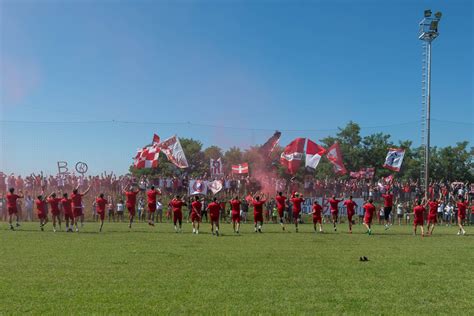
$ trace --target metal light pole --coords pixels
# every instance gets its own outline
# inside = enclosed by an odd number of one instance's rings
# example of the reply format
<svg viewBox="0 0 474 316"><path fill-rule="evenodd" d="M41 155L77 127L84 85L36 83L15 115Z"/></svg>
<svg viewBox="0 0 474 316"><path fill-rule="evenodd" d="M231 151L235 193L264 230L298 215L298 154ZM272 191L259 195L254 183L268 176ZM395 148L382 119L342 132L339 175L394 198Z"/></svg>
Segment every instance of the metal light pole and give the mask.
<svg viewBox="0 0 474 316"><path fill-rule="evenodd" d="M443 13L439 12L435 13L433 18L431 10L425 10L423 20L419 23L420 27L419 37L424 43L423 78L422 85L423 83L422 94L423 101L422 124L422 145L424 148L424 164L421 171L422 188L426 199L428 198L429 174L430 150L430 122L431 100L431 47L433 40L437 38L439 34L438 31L438 25Z"/></svg>

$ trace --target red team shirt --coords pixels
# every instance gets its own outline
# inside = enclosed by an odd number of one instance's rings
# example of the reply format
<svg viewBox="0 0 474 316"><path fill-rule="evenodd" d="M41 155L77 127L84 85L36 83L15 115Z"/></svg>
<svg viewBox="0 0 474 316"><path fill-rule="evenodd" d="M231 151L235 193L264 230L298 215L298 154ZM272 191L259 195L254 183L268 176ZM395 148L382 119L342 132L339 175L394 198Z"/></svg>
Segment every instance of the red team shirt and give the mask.
<svg viewBox="0 0 474 316"><path fill-rule="evenodd" d="M150 190L148 191L147 192L147 198L149 211L152 213L156 211L156 198L160 193L155 190Z"/></svg>
<svg viewBox="0 0 474 316"><path fill-rule="evenodd" d="M301 205L304 201L304 199L299 197L294 197L290 199L293 204L293 214L299 215L299 214L301 211Z"/></svg>
<svg viewBox="0 0 474 316"><path fill-rule="evenodd" d="M277 195L275 199L276 200L276 204L278 212L280 217L283 217L283 213L285 209L285 203L287 198L285 196L281 196Z"/></svg>
<svg viewBox="0 0 474 316"><path fill-rule="evenodd" d="M428 220L432 222L436 222L437 220L437 211L439 204L437 201L431 201L428 203L429 207L429 211Z"/></svg>
<svg viewBox="0 0 474 316"><path fill-rule="evenodd" d="M372 222L372 219L375 212L375 207L373 204L367 203L363 206L363 207L365 211L364 218L364 223L369 224L373 223Z"/></svg>
<svg viewBox="0 0 474 316"><path fill-rule="evenodd" d="M314 205L313 206L313 223L321 223L322 215L322 206L318 204Z"/></svg>
<svg viewBox="0 0 474 316"><path fill-rule="evenodd" d="M423 206L419 205L414 208L414 225L424 225L424 213L425 209Z"/></svg>
<svg viewBox="0 0 474 316"><path fill-rule="evenodd" d="M263 205L265 204L266 200L261 200L259 201L255 200L254 199L252 203L254 207L254 222L263 222Z"/></svg>
<svg viewBox="0 0 474 316"><path fill-rule="evenodd" d="M202 203L198 201L193 201L191 205L192 207L191 220L192 222L197 221L199 221L201 216Z"/></svg>
<svg viewBox="0 0 474 316"><path fill-rule="evenodd" d="M108 202L106 199L100 197L96 199L96 203L97 213L98 213L101 220L104 220L105 216L105 209Z"/></svg>
<svg viewBox="0 0 474 316"><path fill-rule="evenodd" d="M37 215L39 219L45 219L47 216L47 206L46 201L37 199L36 200L35 202L37 210Z"/></svg>
<svg viewBox="0 0 474 316"><path fill-rule="evenodd" d="M330 206L331 213L336 213L337 215L338 211L338 204L343 200L331 199L327 202L329 202Z"/></svg>
<svg viewBox="0 0 474 316"><path fill-rule="evenodd" d="M393 205L393 194L383 194L382 196L384 199L384 207L392 207Z"/></svg>
<svg viewBox="0 0 474 316"><path fill-rule="evenodd" d="M62 201L61 202L62 208L64 212L65 217L66 219L70 219L73 217L72 206L72 201L73 200L64 198L60 200Z"/></svg>
<svg viewBox="0 0 474 316"><path fill-rule="evenodd" d="M215 202L211 202L208 206L210 218L211 218L211 222L215 222L219 220L219 216L220 210L221 208L219 204Z"/></svg>
<svg viewBox="0 0 474 316"><path fill-rule="evenodd" d="M47 199L47 201L49 204L51 208L51 212L53 216L57 216L60 214L59 207L59 203L61 200L61 198L55 198L51 197Z"/></svg>
<svg viewBox="0 0 474 316"><path fill-rule="evenodd" d="M6 196L8 213L11 215L17 212L17 199L21 197L17 196L19 195L8 193Z"/></svg>
<svg viewBox="0 0 474 316"><path fill-rule="evenodd" d="M346 200L344 203L345 207L346 205L348 217L352 217L355 213L355 207L358 205L352 200Z"/></svg>
<svg viewBox="0 0 474 316"><path fill-rule="evenodd" d="M239 200L235 200L235 199L230 201L232 213L231 212L233 222L239 222L240 224L240 207L241 203Z"/></svg>
<svg viewBox="0 0 474 316"><path fill-rule="evenodd" d="M462 219L465 219L466 215L466 210L468 206L468 203L466 202L459 202L457 203L458 211L458 217Z"/></svg>

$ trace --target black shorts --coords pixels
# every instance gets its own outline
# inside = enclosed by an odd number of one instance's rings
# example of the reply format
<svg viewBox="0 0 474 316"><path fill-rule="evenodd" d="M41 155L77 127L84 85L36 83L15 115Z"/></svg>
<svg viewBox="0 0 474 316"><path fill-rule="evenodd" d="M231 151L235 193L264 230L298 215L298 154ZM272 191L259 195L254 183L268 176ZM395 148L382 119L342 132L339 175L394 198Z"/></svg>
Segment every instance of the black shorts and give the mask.
<svg viewBox="0 0 474 316"><path fill-rule="evenodd" d="M397 218L402 219L403 218L403 214L397 214Z"/></svg>
<svg viewBox="0 0 474 316"><path fill-rule="evenodd" d="M385 220L389 220L390 214L392 210L392 207L384 207L384 218Z"/></svg>

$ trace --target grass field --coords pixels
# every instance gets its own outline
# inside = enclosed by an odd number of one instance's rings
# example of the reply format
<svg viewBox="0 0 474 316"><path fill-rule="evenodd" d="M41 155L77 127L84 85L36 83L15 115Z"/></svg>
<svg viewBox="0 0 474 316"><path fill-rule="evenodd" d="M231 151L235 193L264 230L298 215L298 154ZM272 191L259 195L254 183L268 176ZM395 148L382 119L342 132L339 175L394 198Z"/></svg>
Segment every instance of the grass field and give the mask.
<svg viewBox="0 0 474 316"><path fill-rule="evenodd" d="M311 224L302 225L298 234L292 230L283 233L278 225L266 224L262 234L254 234L252 225L244 225L240 236L234 235L230 224L224 224L221 230L223 237L213 237L205 223L199 235L191 235L191 224L184 224L184 233L176 234L171 224L160 224L153 228L140 222L130 233L125 223L106 223L102 234L97 233L98 223L87 223L80 233L52 232L50 223L42 233L36 223L24 223L19 231L9 231L6 223L0 223L0 314L220 314L407 314L472 314L474 303L474 232L472 227L467 227L468 236L456 236L456 228L437 227L434 237L412 237L411 226L394 227L387 231L376 224L373 236L367 236L361 226L356 226L353 235L346 233L347 225L341 225L335 234L327 224L325 234L313 234ZM359 262L359 256L368 256L369 262Z"/></svg>

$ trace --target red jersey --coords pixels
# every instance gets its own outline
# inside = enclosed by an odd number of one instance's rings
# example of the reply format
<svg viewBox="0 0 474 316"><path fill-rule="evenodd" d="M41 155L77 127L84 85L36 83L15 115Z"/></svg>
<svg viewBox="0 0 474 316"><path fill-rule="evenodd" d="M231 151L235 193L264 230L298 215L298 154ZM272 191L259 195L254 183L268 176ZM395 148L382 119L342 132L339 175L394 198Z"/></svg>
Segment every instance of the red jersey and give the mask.
<svg viewBox="0 0 474 316"><path fill-rule="evenodd" d="M464 214L464 215L466 214L466 210L468 206L468 203L466 202L458 202L457 204L458 210L458 214Z"/></svg>
<svg viewBox="0 0 474 316"><path fill-rule="evenodd" d="M322 210L322 206L318 204L314 204L312 210L313 208L313 214L312 212L313 217L317 218L321 218Z"/></svg>
<svg viewBox="0 0 474 316"><path fill-rule="evenodd" d="M47 214L47 206L46 201L42 200L36 199L35 203L36 205L38 215L43 215Z"/></svg>
<svg viewBox="0 0 474 316"><path fill-rule="evenodd" d="M180 200L173 199L170 203L172 207L172 211L175 212L181 212L181 209L184 204L184 202Z"/></svg>
<svg viewBox="0 0 474 316"><path fill-rule="evenodd" d="M62 200L59 198L55 198L51 197L47 199L47 201L49 204L51 208L51 212L54 214L60 213L59 212L59 202Z"/></svg>
<svg viewBox="0 0 474 316"><path fill-rule="evenodd" d="M155 190L151 190L147 191L147 198L148 204L156 204L156 198L160 193Z"/></svg>
<svg viewBox="0 0 474 316"><path fill-rule="evenodd" d="M214 218L219 216L220 210L220 206L219 204L215 202L211 202L208 206L209 212L210 217L212 217Z"/></svg>
<svg viewBox="0 0 474 316"><path fill-rule="evenodd" d="M106 206L108 202L106 199L102 198L98 197L100 198L96 198L96 204L97 212L100 213L104 213L105 211Z"/></svg>
<svg viewBox="0 0 474 316"><path fill-rule="evenodd" d="M138 191L127 191L129 192L125 192L126 199L126 203L127 207L135 207L136 203L136 197L138 193Z"/></svg>
<svg viewBox="0 0 474 316"><path fill-rule="evenodd" d="M202 207L202 203L198 201L194 201L194 203L193 201L191 205L192 207L192 213L200 215L201 213Z"/></svg>
<svg viewBox="0 0 474 316"><path fill-rule="evenodd" d="M241 202L238 200L232 200L230 201L232 213L235 214L240 214L240 206Z"/></svg>
<svg viewBox="0 0 474 316"><path fill-rule="evenodd" d="M63 210L65 214L71 214L72 216L72 200L70 199L63 198L62 200L61 198L61 203Z"/></svg>
<svg viewBox="0 0 474 316"><path fill-rule="evenodd" d="M428 203L429 207L429 215L434 216L438 215L437 214L437 211L439 204L437 201L431 201Z"/></svg>
<svg viewBox="0 0 474 316"><path fill-rule="evenodd" d="M371 219L373 216L376 210L374 205L369 203L366 203L363 207L365 211L365 213L364 218L369 219Z"/></svg>
<svg viewBox="0 0 474 316"><path fill-rule="evenodd" d="M331 199L328 201L330 205L330 208L331 212L337 212L338 210L338 204L343 200Z"/></svg>
<svg viewBox="0 0 474 316"><path fill-rule="evenodd" d="M304 201L304 199L299 197L298 198L294 197L290 199L292 200L293 205L293 211L294 213L298 213L301 212L301 205Z"/></svg>
<svg viewBox="0 0 474 316"><path fill-rule="evenodd" d="M276 205L278 210L284 210L285 208L285 202L287 198L284 196L278 196L280 195L276 196L275 201L276 199Z"/></svg>
<svg viewBox="0 0 474 316"><path fill-rule="evenodd" d="M392 207L393 205L393 194L383 194L382 196L384 199L384 206L387 207Z"/></svg>
<svg viewBox="0 0 474 316"><path fill-rule="evenodd" d="M73 208L81 208L82 206L82 198L83 194L78 193L76 194L72 193L71 196L72 204Z"/></svg>
<svg viewBox="0 0 474 316"><path fill-rule="evenodd" d="M344 206L345 205L347 209L347 213L354 214L355 212L355 207L358 205L352 200L347 200L344 202Z"/></svg>
<svg viewBox="0 0 474 316"><path fill-rule="evenodd" d="M15 194L8 193L6 196L7 204L7 208L15 209L16 211L17 207L17 199L21 197Z"/></svg>
<svg viewBox="0 0 474 316"><path fill-rule="evenodd" d="M415 219L422 220L424 216L424 214L425 208L423 206L419 205L414 208L414 215Z"/></svg>
<svg viewBox="0 0 474 316"><path fill-rule="evenodd" d="M265 204L266 200L262 200L258 201L257 200L253 200L254 212L257 213L262 213L263 211L263 205Z"/></svg>

